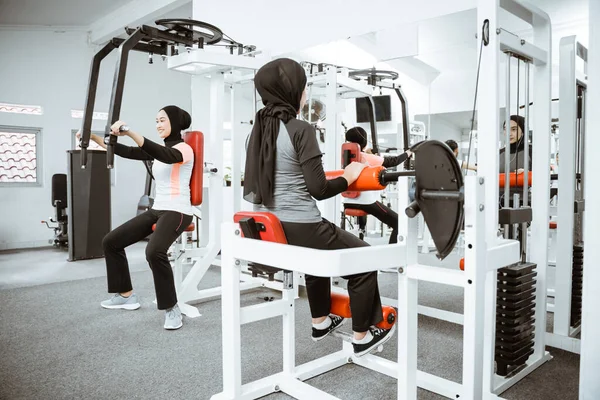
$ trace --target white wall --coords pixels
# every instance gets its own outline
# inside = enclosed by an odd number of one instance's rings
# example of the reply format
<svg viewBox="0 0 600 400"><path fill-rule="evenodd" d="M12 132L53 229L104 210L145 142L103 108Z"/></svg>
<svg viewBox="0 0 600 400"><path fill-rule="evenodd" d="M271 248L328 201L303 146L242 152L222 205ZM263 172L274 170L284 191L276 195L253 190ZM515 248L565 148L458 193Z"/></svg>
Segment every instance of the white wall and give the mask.
<svg viewBox="0 0 600 400"><path fill-rule="evenodd" d="M462 132L460 128L451 122L444 119L444 118L434 115L429 116L425 115L418 115L415 119L424 123L427 127L429 139L445 142L447 140L452 139L459 143L461 142L461 138Z"/></svg>
<svg viewBox="0 0 600 400"><path fill-rule="evenodd" d="M51 176L56 173L66 173L67 165L66 152L72 144L71 130L80 128L82 119L71 119L70 109L83 109L91 59L97 48L87 45L87 32L24 31L0 29L0 41L2 88L0 92L0 102L40 105L44 108L44 115L36 116L0 113L0 125L42 127L42 187L30 187L0 188L0 249L40 246L46 245L54 233L39 222L54 213L50 200L51 192ZM147 54L134 53L130 55L130 60L124 93L121 118L137 131L151 139L159 139L153 126L156 113L163 105L174 104L190 109L190 76L166 70L166 64L156 58L153 65L147 64ZM135 215L138 200L143 193L145 181L145 169L141 163L119 158L116 162L116 185L112 189L112 224L114 228ZM102 65L97 94L96 111L108 111L116 54L111 54ZM103 131L106 121L95 121L92 129ZM125 144L133 144L129 139L120 139Z"/></svg>

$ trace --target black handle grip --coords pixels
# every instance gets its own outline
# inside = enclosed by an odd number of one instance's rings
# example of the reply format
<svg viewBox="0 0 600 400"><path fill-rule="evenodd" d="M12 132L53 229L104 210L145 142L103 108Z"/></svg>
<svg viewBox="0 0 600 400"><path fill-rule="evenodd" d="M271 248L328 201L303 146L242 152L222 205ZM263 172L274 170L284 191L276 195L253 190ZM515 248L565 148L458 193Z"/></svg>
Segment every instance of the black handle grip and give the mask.
<svg viewBox="0 0 600 400"><path fill-rule="evenodd" d="M80 162L81 160L81 169L85 169L87 165L88 156L87 147L81 147Z"/></svg>
<svg viewBox="0 0 600 400"><path fill-rule="evenodd" d="M420 213L421 209L416 200L415 200L405 209L405 213L409 218L413 218L415 217Z"/></svg>
<svg viewBox="0 0 600 400"><path fill-rule="evenodd" d="M117 136L109 134L105 136L104 141L107 147L107 168L111 170L114 166L114 145L116 144L117 140Z"/></svg>

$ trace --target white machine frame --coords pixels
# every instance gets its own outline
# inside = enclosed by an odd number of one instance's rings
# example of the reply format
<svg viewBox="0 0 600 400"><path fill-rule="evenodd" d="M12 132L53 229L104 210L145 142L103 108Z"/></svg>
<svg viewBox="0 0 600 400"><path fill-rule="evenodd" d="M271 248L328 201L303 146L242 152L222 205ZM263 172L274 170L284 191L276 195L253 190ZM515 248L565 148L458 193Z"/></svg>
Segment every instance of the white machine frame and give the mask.
<svg viewBox="0 0 600 400"><path fill-rule="evenodd" d="M224 99L226 85L231 91L231 109L232 121L239 121L235 106L237 93L233 76L239 77L242 72L251 74L271 59L257 52L250 54L236 55L217 53L201 49L192 49L168 59L168 68L174 70L192 75L192 115L202 115L201 109L207 106L205 98L194 93L203 93L201 88L203 76L210 76L209 102L209 133L204 136L204 153L205 171L202 204L196 208L201 217L200 230L198 241L200 248L190 248L186 245L188 236L182 235L174 247L174 274L180 309L187 317L200 317L199 309L189 304L221 295L221 287L199 290L198 286L211 265L219 265L218 254L221 249L221 224L224 218L223 195L223 145ZM240 125L232 122L232 173L233 207L231 214L240 209L241 191L241 153L243 146L243 139L235 132ZM270 282L265 279L252 277L245 273L242 277L241 291L264 287L281 290L281 284L277 282ZM183 268L190 265L192 269L183 277ZM211 172L214 167L217 171Z"/></svg>
<svg viewBox="0 0 600 400"><path fill-rule="evenodd" d="M478 165L478 176L485 178L486 185L485 202L487 206L485 221L491 229L485 230L482 239L490 245L498 241L497 232L493 227L498 226L498 156L499 130L502 125L499 113L500 107L500 54L509 52L533 63L533 100L535 105L531 123L526 122L526 132L530 125L536 137L532 163L532 178L535 184L532 196L533 219L531 223L531 240L528 260L537 264L537 271L535 307L535 340L534 351L521 371L508 378L497 376L494 371L497 280L495 276L497 267L490 265L493 259L481 260L493 274L494 278L486 281L485 324L484 379L483 383L484 391L500 394L551 358L545 347L546 317L546 268L548 247L549 179L551 102L551 23L547 14L535 6L514 0L478 0L478 26L480 30L485 20L489 21L489 42L481 55L481 69L487 76L479 81L478 131L487 133L479 136L478 155L480 160L487 160ZM500 7L533 27L533 43L528 42L505 30L499 24ZM507 81L506 124L510 127L510 90L510 81ZM526 89L525 105L529 104L529 84ZM467 272L471 267L466 256L465 268ZM526 120L528 120L528 109L526 105Z"/></svg>
<svg viewBox="0 0 600 400"><path fill-rule="evenodd" d="M490 271L486 268L485 259L493 260L493 269L515 262L518 258L518 241L500 240L494 248L487 248L483 236L475 234L485 229L484 210L484 179L468 176L466 183L466 234L469 245L467 256L467 266L478 266L465 272L417 264L416 220L404 218L400 228L399 244L393 245L330 251L316 250L282 244L259 241L240 237L239 227L232 223L223 223L222 255L223 383L224 391L212 397L213 400L228 399L254 399L280 391L299 399L332 399L336 398L302 382L308 379L344 365L350 362L398 379L398 399L416 399L417 386L449 398L481 399L482 395L484 334L484 278ZM344 340L341 350L300 366L295 365L295 340L294 299L291 294L294 284L284 279L287 290L283 291L282 300L246 307L240 307L240 277L242 260L279 266L295 273L331 277L373 271L372 258L377 256L379 269L398 268L399 307L397 324L398 364L372 354L361 357L354 357L349 335L335 334ZM457 383L417 370L417 313L416 305L419 280L443 283L463 287L465 291L465 310L463 370L462 384ZM283 371L269 377L243 385L241 377L241 325L283 315ZM400 189L399 198L403 199L406 208L408 196L408 178L401 178L397 184ZM498 398L492 394L486 398Z"/></svg>
<svg viewBox="0 0 600 400"><path fill-rule="evenodd" d="M579 396L580 400L595 400L600 392L600 381L598 377L598 365L600 365L600 314L600 292L598 288L600 284L600 268L588 268L584 273L583 284L580 373ZM587 106L590 111L600 110L600 28L597 24L600 19L600 1L589 1L589 28L590 36L588 60L589 76L588 85ZM598 233L596 224L600 219L600 184L596 174L588 174L586 179L585 196L587 207L585 212L584 233L586 244L584 259L593 262L600 259L600 237ZM593 171L596 163L595 154L600 145L600 135L587 135L585 146L585 166L584 171ZM589 132L598 132L600 128L600 112L587 112L586 117L586 127Z"/></svg>
<svg viewBox="0 0 600 400"><path fill-rule="evenodd" d="M559 111L560 130L559 141L561 158L558 170L559 174L558 189L559 187L556 252L555 275L555 287L548 290L548 295L554 298L554 304L549 305L548 310L554 313L552 332L546 333L546 341L549 346L576 353L580 353L580 340L576 338L582 327L570 327L574 233L574 222L573 205L577 199L575 197L575 172L577 167L574 153L577 148L577 85L587 89L587 49L577 41L576 35L562 38L560 42L559 87L560 96ZM577 69L577 58L582 60L584 64L584 71ZM583 140L585 133L585 115L585 111L581 120Z"/></svg>

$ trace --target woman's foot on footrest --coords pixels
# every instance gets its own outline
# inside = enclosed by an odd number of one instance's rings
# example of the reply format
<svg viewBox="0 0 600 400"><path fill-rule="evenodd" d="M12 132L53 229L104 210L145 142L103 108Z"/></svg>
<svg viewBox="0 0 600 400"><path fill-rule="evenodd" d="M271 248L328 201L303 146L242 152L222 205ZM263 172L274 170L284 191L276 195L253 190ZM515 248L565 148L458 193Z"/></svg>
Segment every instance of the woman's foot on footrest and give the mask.
<svg viewBox="0 0 600 400"><path fill-rule="evenodd" d="M328 319L332 322L325 328L319 329L314 326L312 328L312 340L316 342L322 339L338 328L344 323L345 319L342 317L333 314L329 314Z"/></svg>
<svg viewBox="0 0 600 400"><path fill-rule="evenodd" d="M396 329L396 325L394 324L391 329L385 329L374 327L370 328L370 333L371 339L365 343L359 343L353 342L354 354L358 357L362 356L374 350L379 346L385 344L392 336Z"/></svg>

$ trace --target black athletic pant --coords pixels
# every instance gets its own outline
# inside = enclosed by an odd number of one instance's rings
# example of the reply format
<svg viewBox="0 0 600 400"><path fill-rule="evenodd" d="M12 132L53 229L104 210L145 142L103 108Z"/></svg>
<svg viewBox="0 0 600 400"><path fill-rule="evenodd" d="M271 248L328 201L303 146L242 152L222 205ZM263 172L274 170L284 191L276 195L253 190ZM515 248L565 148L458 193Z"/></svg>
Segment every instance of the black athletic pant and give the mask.
<svg viewBox="0 0 600 400"><path fill-rule="evenodd" d="M156 229L146 248L146 258L153 273L158 309L167 309L172 307L177 303L177 299L172 268L166 251L192 221L192 216L172 211L163 211L150 209L128 221L110 232L103 238L103 245L106 263L109 293L123 293L132 290L132 286L125 248L143 239L152 233L152 225L156 223Z"/></svg>
<svg viewBox="0 0 600 400"><path fill-rule="evenodd" d="M378 201L371 204L355 204L345 203L346 208L356 209L364 211L373 216L385 224L389 226L393 230L389 241L389 244L397 243L398 231L398 215L395 211Z"/></svg>
<svg viewBox="0 0 600 400"><path fill-rule="evenodd" d="M303 223L281 222L289 244L304 247L323 250L333 250L349 248L364 247L369 245L352 234L341 229L324 218L322 222L314 223ZM352 319L352 329L356 332L366 332L371 325L375 325L383 320L382 308L377 279L377 271L341 277L348 280L348 289ZM331 287L330 278L310 276L306 274L305 278L308 298L312 317L317 318L329 315L331 306Z"/></svg>

